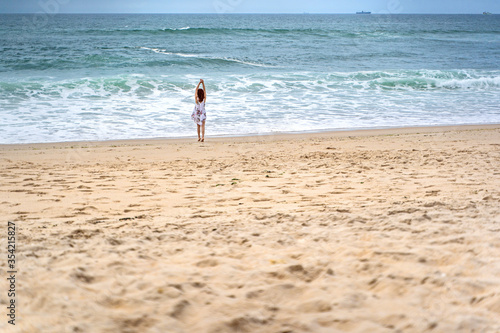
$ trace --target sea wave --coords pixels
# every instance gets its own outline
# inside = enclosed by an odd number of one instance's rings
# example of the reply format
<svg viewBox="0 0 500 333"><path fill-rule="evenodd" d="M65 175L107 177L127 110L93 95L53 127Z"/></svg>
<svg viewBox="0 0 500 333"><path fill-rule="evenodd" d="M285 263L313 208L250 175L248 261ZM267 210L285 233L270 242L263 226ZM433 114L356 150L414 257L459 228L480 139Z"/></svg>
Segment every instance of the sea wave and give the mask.
<svg viewBox="0 0 500 333"><path fill-rule="evenodd" d="M139 48L142 49L152 51L156 53L168 55L172 55L180 57L191 58L196 58L203 61L222 62L237 63L250 66L263 67L267 67L271 68L275 66L243 60L229 57L219 57L206 55L174 52L169 52L165 49L154 48L144 47Z"/></svg>
<svg viewBox="0 0 500 333"><path fill-rule="evenodd" d="M500 71L477 71L469 70L447 71L426 70L414 71L369 71L321 73L313 72L282 72L274 71L242 73L222 73L205 78L210 101L211 133L223 135L291 131L390 126L416 126L441 124L482 123L498 123L500 116L498 110L500 86ZM189 117L193 106L193 91L199 78L190 74L157 74L153 76L145 74L127 74L104 77L84 77L76 79L34 78L30 80L4 79L0 80L0 108L3 117L0 126L0 143L82 140L100 140L137 137L174 136L193 135L192 124Z"/></svg>
<svg viewBox="0 0 500 333"><path fill-rule="evenodd" d="M298 36L302 35L306 36L309 35L321 37L368 38L391 37L448 36L477 35L490 35L496 38L500 33L500 29L452 29L417 29L401 31L390 28L385 29L381 24L376 30L350 29L312 28L257 28L235 27L181 27L150 29L152 28L138 29L87 29L79 31L84 34L99 35L161 35L167 34L188 36L189 35L218 35L222 36L241 35L249 36L274 35L286 36L291 35Z"/></svg>
<svg viewBox="0 0 500 333"><path fill-rule="evenodd" d="M284 73L278 72L228 76L224 80L213 78L211 84L213 89L221 93L235 91L241 94L252 94L256 93L267 94L279 91L292 94L313 94L319 91L345 91L354 94L358 91L383 90L427 91L442 90L470 90L499 92L500 86L500 71L486 71L482 72L471 70L441 71L437 70L420 70L418 71L371 71L320 73L301 72L295 73ZM136 75L132 74L96 78L88 77L76 79L56 81L48 80L24 81L0 81L0 99L7 100L29 100L33 99L38 101L60 99L104 99L115 96L126 95L134 98L138 97L153 96L166 91L187 92L194 87L189 83L192 79L185 75L161 77L152 77L145 75Z"/></svg>
<svg viewBox="0 0 500 333"><path fill-rule="evenodd" d="M346 83L355 86L360 85L365 88L391 89L418 90L455 89L493 89L500 88L500 71L481 72L473 70L457 70L453 71L431 70L415 70L411 71L375 71L350 73L343 75L332 75Z"/></svg>
<svg viewBox="0 0 500 333"><path fill-rule="evenodd" d="M197 36L199 35L234 36L243 36L248 37L252 36L261 37L266 35L273 36L278 35L282 37L287 36L304 36L327 37L363 38L368 37L379 37L383 35L389 35L391 32L354 31L334 29L326 29L308 28L304 29L264 28L227 28L184 27L180 28L143 29L92 29L82 30L80 33L94 35L164 35Z"/></svg>
<svg viewBox="0 0 500 333"><path fill-rule="evenodd" d="M93 34L111 34L115 33L122 34L134 34L138 33L151 34L166 34L170 33L173 34L201 34L206 33L213 34L238 33L259 32L280 34L287 33L315 33L317 32L321 33L328 32L341 32L341 30L331 30L308 28L304 29L296 28L291 29L279 28L224 28L218 27L214 28L204 27L191 27L174 28L144 29L89 29L81 30L82 33Z"/></svg>

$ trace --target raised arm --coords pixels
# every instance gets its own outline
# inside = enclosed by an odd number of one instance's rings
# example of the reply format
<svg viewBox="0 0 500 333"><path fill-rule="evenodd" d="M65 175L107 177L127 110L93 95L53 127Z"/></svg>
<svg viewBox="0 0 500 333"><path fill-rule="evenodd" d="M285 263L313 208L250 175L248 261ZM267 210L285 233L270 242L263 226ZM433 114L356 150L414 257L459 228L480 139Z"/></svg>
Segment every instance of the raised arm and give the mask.
<svg viewBox="0 0 500 333"><path fill-rule="evenodd" d="M198 103L198 101L197 92L201 83L202 82L199 82L195 90L195 103L199 104Z"/></svg>
<svg viewBox="0 0 500 333"><path fill-rule="evenodd" d="M205 85L203 80L201 80L201 83L203 86L205 100L206 102L207 97L207 93Z"/></svg>

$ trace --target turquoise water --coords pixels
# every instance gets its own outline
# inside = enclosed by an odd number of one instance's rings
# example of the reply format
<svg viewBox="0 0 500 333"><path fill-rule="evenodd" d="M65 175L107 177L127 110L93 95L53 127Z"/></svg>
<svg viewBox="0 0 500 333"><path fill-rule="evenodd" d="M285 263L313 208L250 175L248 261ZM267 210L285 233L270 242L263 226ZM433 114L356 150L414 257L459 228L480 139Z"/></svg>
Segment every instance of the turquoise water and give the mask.
<svg viewBox="0 0 500 333"><path fill-rule="evenodd" d="M180 14L158 15L65 15L49 15L45 21L29 15L0 15L0 143L42 142L134 138L196 136L196 128L190 117L194 102L194 88L201 77L207 85L207 135L239 135L287 132L432 125L500 123L500 15L188 15Z"/></svg>

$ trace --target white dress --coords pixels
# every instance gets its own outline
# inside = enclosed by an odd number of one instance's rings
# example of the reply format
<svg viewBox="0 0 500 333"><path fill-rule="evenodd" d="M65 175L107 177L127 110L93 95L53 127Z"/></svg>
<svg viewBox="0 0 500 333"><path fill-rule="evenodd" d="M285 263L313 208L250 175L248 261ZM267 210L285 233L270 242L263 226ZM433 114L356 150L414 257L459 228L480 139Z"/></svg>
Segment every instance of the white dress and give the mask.
<svg viewBox="0 0 500 333"><path fill-rule="evenodd" d="M202 103L196 103L192 114L191 117L196 124L198 125L202 125L203 121L206 121L205 101L200 102Z"/></svg>

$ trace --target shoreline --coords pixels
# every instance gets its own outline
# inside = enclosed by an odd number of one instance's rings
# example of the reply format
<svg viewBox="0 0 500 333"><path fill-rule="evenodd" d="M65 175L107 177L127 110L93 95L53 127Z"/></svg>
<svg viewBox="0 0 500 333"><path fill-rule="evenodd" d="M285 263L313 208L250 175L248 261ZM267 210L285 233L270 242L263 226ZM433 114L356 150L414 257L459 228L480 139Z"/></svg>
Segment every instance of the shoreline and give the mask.
<svg viewBox="0 0 500 333"><path fill-rule="evenodd" d="M493 124L449 125L423 126L394 127L386 128L362 129L331 130L306 132L295 132L271 134L256 134L236 136L214 136L206 135L206 141L203 143L214 142L223 142L228 141L235 142L266 141L292 139L302 139L312 137L342 137L357 136L361 137L383 135L422 133L433 133L446 131L468 130L494 129L500 127L500 122ZM196 142L196 136L191 137L177 137L169 138L165 137L151 138L116 139L97 141L90 140L32 143L14 143L0 144L0 150L6 150L18 148L34 148L39 149L46 148L63 147L69 145L101 146L116 145L140 145L163 144L169 143L176 144L180 144Z"/></svg>

